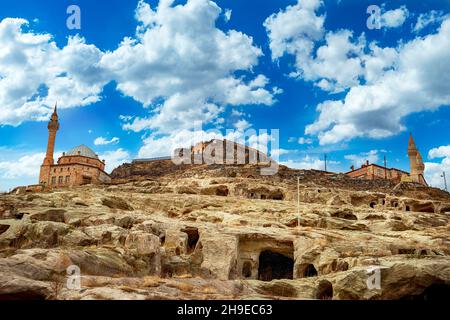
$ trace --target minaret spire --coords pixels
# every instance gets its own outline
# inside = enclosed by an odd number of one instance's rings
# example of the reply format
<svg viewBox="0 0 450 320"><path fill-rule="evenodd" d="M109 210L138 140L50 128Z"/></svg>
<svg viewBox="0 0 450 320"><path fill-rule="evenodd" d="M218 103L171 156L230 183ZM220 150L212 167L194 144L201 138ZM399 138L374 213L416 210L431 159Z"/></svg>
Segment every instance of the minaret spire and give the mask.
<svg viewBox="0 0 450 320"><path fill-rule="evenodd" d="M410 132L410 136L409 138L407 154L408 154L410 161L410 174L412 181L423 184L423 185L427 185L425 180L423 176L424 174L425 165L424 165L422 157L414 141L412 134Z"/></svg>
<svg viewBox="0 0 450 320"><path fill-rule="evenodd" d="M52 165L54 164L54 160L53 158L55 141L56 137L56 133L59 129L59 124L57 110L57 104L55 104L54 111L48 124L48 128L49 134L47 148L46 156L44 161L44 165Z"/></svg>

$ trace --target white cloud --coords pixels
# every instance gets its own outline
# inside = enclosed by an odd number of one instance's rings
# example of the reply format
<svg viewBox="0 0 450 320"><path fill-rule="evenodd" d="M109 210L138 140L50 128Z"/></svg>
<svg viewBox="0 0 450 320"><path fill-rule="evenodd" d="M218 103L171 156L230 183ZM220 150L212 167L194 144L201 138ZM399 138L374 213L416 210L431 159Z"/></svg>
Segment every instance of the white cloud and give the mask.
<svg viewBox="0 0 450 320"><path fill-rule="evenodd" d="M238 120L234 125L235 128L240 131L244 131L252 126L251 125L248 121L244 120L246 119L240 119L242 120Z"/></svg>
<svg viewBox="0 0 450 320"><path fill-rule="evenodd" d="M375 164L379 161L379 155L378 150L372 150L368 152L364 152L357 154L353 154L345 155L344 158L348 160L357 168L368 161Z"/></svg>
<svg viewBox="0 0 450 320"><path fill-rule="evenodd" d="M225 21L228 22L231 20L232 12L232 10L230 9L226 9L224 15Z"/></svg>
<svg viewBox="0 0 450 320"><path fill-rule="evenodd" d="M349 29L327 32L323 27L324 17L320 12L322 1L312 0L296 4L270 16L264 24L268 32L273 59L277 60L285 54L295 56L295 69L290 75L306 81L310 81L323 90L335 93L348 90L343 100L330 100L320 103L317 107L319 115L315 122L306 127L305 134L318 136L320 145L337 143L359 137L382 138L394 135L406 129L402 122L403 118L412 113L435 109L450 104L450 61L447 56L450 51L450 18L444 21L438 33L400 43L396 48L382 48L375 42L367 43L363 34L356 38ZM409 14L405 7L383 13L385 26L394 27L400 25ZM302 15L306 16L305 20L310 22L307 26L299 19Z"/></svg>
<svg viewBox="0 0 450 320"><path fill-rule="evenodd" d="M288 154L292 151L285 149L280 148L278 149L274 149L270 151L270 155L274 157L279 157L279 156Z"/></svg>
<svg viewBox="0 0 450 320"><path fill-rule="evenodd" d="M323 1L319 0L301 0L296 5L288 6L286 9L272 15L265 20L264 25L268 32L273 59L277 59L282 57L287 52L291 54L296 54L300 57L308 57L312 50L314 40L318 40L322 38L324 31L323 25L325 17L316 15L316 11L323 5Z"/></svg>
<svg viewBox="0 0 450 320"><path fill-rule="evenodd" d="M139 151L138 156L140 158L146 158L172 156L175 149L180 148L188 148L202 141L209 141L213 139L217 139L233 141L249 146L267 154L269 148L277 153L279 148L272 143L270 132L259 132L253 129L247 129L246 131L234 130L228 129L225 135L218 130L202 130L200 125L200 127L193 130L189 130L185 129L176 131L169 135L162 135L152 134L143 140L144 144Z"/></svg>
<svg viewBox="0 0 450 320"><path fill-rule="evenodd" d="M240 117L242 117L246 115L245 113L236 109L233 109L231 112L231 116Z"/></svg>
<svg viewBox="0 0 450 320"><path fill-rule="evenodd" d="M272 59L277 60L286 54L295 56L295 71L289 73L291 77L313 82L324 91L338 92L359 83L359 77L363 75L362 57L365 40L363 36L353 40L353 33L348 30L341 30L326 33L324 26L325 16L318 13L323 4L321 0L310 0L306 1L299 1L295 6L289 6L285 9L267 18L264 24L269 36ZM320 46L316 46L320 42L325 42Z"/></svg>
<svg viewBox="0 0 450 320"><path fill-rule="evenodd" d="M413 28L413 32L419 33L417 32L419 32L428 26L434 24L440 23L449 15L444 15L443 11L432 10L429 12L420 14Z"/></svg>
<svg viewBox="0 0 450 320"><path fill-rule="evenodd" d="M0 163L0 191L7 191L15 187L37 184L38 182L40 167L45 157L45 153L41 152L18 155L16 158L15 151L10 149L5 149L10 153L14 155L8 159L3 159ZM131 161L131 157L128 151L120 148L113 151L108 151L100 155L99 158L106 160L106 171L109 172L123 163ZM55 160L62 156L62 151L57 151L54 156Z"/></svg>
<svg viewBox="0 0 450 320"><path fill-rule="evenodd" d="M40 167L45 157L45 153L41 152L39 153L23 154L16 157L14 156L4 160L0 161L0 191L7 191L13 187L37 184L38 182ZM62 155L62 152L56 152L55 157L58 158ZM13 150L7 149L8 154L14 154Z"/></svg>
<svg viewBox="0 0 450 320"><path fill-rule="evenodd" d="M395 48L396 54L391 49L372 52L380 58L381 63L372 70L372 77L369 83L353 86L342 100L328 100L318 105L317 110L320 114L318 119L312 124L306 127L305 133L318 135L321 144L329 144L352 139L358 137L384 138L398 133L406 129L402 123L403 118L412 113L430 110L436 110L441 106L450 105L450 61L447 56L450 51L450 19L445 19L437 33L414 39ZM382 53L387 55L382 59Z"/></svg>
<svg viewBox="0 0 450 320"><path fill-rule="evenodd" d="M67 45L60 50L49 34L40 34L23 30L30 25L27 20L15 18L6 18L0 21L0 104L0 125L18 125L24 121L31 120L43 120L47 119L57 100L60 108L70 108L87 105L99 101L102 88L106 82L105 75L97 66L103 53L94 46L86 44L83 38L77 36L69 37Z"/></svg>
<svg viewBox="0 0 450 320"><path fill-rule="evenodd" d="M27 20L6 18L0 22L0 106L0 124L17 125L26 120L47 120L56 100L61 108L69 108L91 104L100 100L103 86L114 80L119 91L150 108L150 116L129 120L133 130L150 129L168 134L173 129L189 128L194 120L215 123L227 105L254 104L273 105L275 96L280 92L278 88L268 89L269 80L264 76L252 72L263 52L253 44L253 38L235 30L223 31L214 26L223 11L211 0L189 0L183 5L174 5L172 0L161 0L156 10L143 1L139 1L136 11L136 18L139 24L134 37L124 38L116 50L103 52L93 45L86 44L84 39L78 36L70 37L66 46L59 49L50 34L39 34L24 30ZM230 17L231 11L225 11L225 16Z"/></svg>
<svg viewBox="0 0 450 320"><path fill-rule="evenodd" d="M125 150L121 148L118 149L113 151L108 151L99 155L100 159L105 160L106 162L106 166L105 170L106 172L110 172L117 167L124 163L130 162L131 160L131 156L128 151Z"/></svg>
<svg viewBox="0 0 450 320"><path fill-rule="evenodd" d="M94 141L94 145L104 145L115 144L119 143L120 139L116 137L111 138L113 139L107 140L106 138L102 137L97 137Z"/></svg>
<svg viewBox="0 0 450 320"><path fill-rule="evenodd" d="M401 6L400 8L384 12L381 16L381 26L387 28L395 28L399 27L404 24L405 21L409 15L409 12L405 6Z"/></svg>
<svg viewBox="0 0 450 320"><path fill-rule="evenodd" d="M45 153L38 153L34 154L25 155L19 158L12 161L6 161L0 162L0 177L7 179L14 179L22 177L36 177L36 184L38 179L39 169L45 157Z"/></svg>
<svg viewBox="0 0 450 320"><path fill-rule="evenodd" d="M252 68L258 64L258 60L262 55L261 49L255 46L252 38L236 30L224 32L214 26L222 11L214 2L206 0L189 0L183 5L172 6L173 1L161 1L155 10L146 3L140 0L136 13L136 19L140 22L135 38L125 38L115 51L106 53L102 58L101 65L108 70L117 82L117 90L150 108L151 114L147 117L134 119L123 127L127 129L137 131L149 129L161 133L168 134L174 130L191 129L195 121L211 123L217 119L227 105L254 104L263 104L270 105L274 103L274 92L267 89L268 79L262 75L252 75ZM238 71L242 73L238 78L234 73Z"/></svg>
<svg viewBox="0 0 450 320"><path fill-rule="evenodd" d="M437 159L442 158L441 162L425 162L425 173L424 171L425 178L429 185L443 189L445 188L444 180L443 176L443 172L445 172L447 180L447 187L450 186L450 145L449 145L431 149L428 154L428 159Z"/></svg>
<svg viewBox="0 0 450 320"><path fill-rule="evenodd" d="M284 165L290 168L297 169L306 169L325 170L325 162L324 160L317 157L306 156L302 158L297 160L292 160L292 159L285 161L281 161L280 164ZM338 171L338 168L336 166L341 162L335 161L327 161L327 171Z"/></svg>
<svg viewBox="0 0 450 320"><path fill-rule="evenodd" d="M441 158L448 157L450 158L450 145L448 146L439 146L441 147L431 149L428 154L428 158L431 159Z"/></svg>
<svg viewBox="0 0 450 320"><path fill-rule="evenodd" d="M314 141L310 138L301 137L298 139L298 143L302 145L307 144L312 144L313 142Z"/></svg>

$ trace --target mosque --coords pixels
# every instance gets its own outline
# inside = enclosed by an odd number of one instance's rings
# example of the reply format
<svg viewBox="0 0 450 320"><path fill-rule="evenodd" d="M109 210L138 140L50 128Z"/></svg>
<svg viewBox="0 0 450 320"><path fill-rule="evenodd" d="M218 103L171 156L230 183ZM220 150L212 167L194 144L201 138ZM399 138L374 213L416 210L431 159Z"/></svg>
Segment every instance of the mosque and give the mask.
<svg viewBox="0 0 450 320"><path fill-rule="evenodd" d="M48 124L48 129L49 133L46 156L40 169L39 184L45 187L50 188L68 187L73 186L89 184L98 184L110 182L111 178L105 171L105 160L100 160L97 154L87 146L83 145L74 148L66 153L66 152L57 160L57 164L54 163L54 149L57 131L59 130L59 124L56 104L54 111Z"/></svg>
<svg viewBox="0 0 450 320"><path fill-rule="evenodd" d="M367 162L357 169L353 166L351 167L351 171L346 173L350 177L369 180L384 179L393 181L397 183L402 181L405 182L412 182L420 184L427 187L428 185L424 177L425 166L421 155L417 147L411 133L410 135L407 152L410 162L410 173L396 168L389 168Z"/></svg>

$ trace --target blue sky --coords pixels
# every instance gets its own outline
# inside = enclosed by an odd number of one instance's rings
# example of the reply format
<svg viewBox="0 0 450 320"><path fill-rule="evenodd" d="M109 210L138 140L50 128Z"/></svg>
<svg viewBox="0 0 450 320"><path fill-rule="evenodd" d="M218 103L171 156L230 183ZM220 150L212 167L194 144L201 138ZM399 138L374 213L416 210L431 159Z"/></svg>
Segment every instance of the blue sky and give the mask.
<svg viewBox="0 0 450 320"><path fill-rule="evenodd" d="M46 1L19 0L0 3L0 190L7 190L13 186L36 183L47 140L46 122L57 99L61 128L57 135L56 150L62 152L85 143L107 160L109 170L133 158L169 155L171 148L187 142L195 122L202 121L202 130L217 129L225 135L225 129L280 129L280 162L292 167L323 169L323 154L328 154L329 169L344 173L353 164L359 165L366 159L381 164L386 154L388 166L410 170L406 152L408 137L411 131L426 162L426 177L431 185L443 187L441 173L446 170L450 177L450 93L450 4L450 0L420 1L286 0L160 1L68 1L56 0ZM69 30L67 8L74 4L81 9L81 29ZM379 28L368 28L368 5L376 5L380 8Z"/></svg>

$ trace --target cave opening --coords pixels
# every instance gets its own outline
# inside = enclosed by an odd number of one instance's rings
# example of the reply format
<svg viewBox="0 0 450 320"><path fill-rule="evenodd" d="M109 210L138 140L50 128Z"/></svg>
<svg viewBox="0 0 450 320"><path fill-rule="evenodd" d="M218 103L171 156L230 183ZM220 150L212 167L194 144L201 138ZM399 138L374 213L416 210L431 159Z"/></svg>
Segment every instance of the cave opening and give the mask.
<svg viewBox="0 0 450 320"><path fill-rule="evenodd" d="M227 196L229 195L229 191L227 187L225 185L224 187L220 187L216 189L215 194L218 196Z"/></svg>
<svg viewBox="0 0 450 320"><path fill-rule="evenodd" d="M318 275L317 271L313 264L310 264L305 268L303 276L306 277L314 277Z"/></svg>
<svg viewBox="0 0 450 320"><path fill-rule="evenodd" d="M188 254L192 253L195 249L197 245L199 238L199 233L197 228L191 227L187 227L181 231L187 234L188 235L187 248L187 252Z"/></svg>
<svg viewBox="0 0 450 320"><path fill-rule="evenodd" d="M431 205L427 206L425 206L414 211L416 211L426 213L434 213L435 211L433 206Z"/></svg>
<svg viewBox="0 0 450 320"><path fill-rule="evenodd" d="M293 271L294 263L293 259L282 254L270 251L271 250L266 250L261 252L259 258L258 279L264 281L270 281L274 279L293 279Z"/></svg>
<svg viewBox="0 0 450 320"><path fill-rule="evenodd" d="M410 206L406 205L405 209L406 211L410 211Z"/></svg>
<svg viewBox="0 0 450 320"><path fill-rule="evenodd" d="M284 194L280 192L278 192L276 193L272 196L273 201L274 200L283 200L284 198Z"/></svg>
<svg viewBox="0 0 450 320"><path fill-rule="evenodd" d="M0 294L0 301L23 300L46 300L47 298L46 296L40 293L32 291L21 291L23 292L19 292L4 294Z"/></svg>
<svg viewBox="0 0 450 320"><path fill-rule="evenodd" d="M411 295L405 296L400 299L404 300L416 300L439 301L450 301L450 285L442 283L436 283L427 287L421 294L415 295Z"/></svg>
<svg viewBox="0 0 450 320"><path fill-rule="evenodd" d="M370 205L371 208L374 208L376 204L375 202L371 202Z"/></svg>
<svg viewBox="0 0 450 320"><path fill-rule="evenodd" d="M5 225L1 224L0 227L0 234L1 234L7 231L10 227L10 225Z"/></svg>
<svg viewBox="0 0 450 320"><path fill-rule="evenodd" d="M319 284L316 291L316 297L314 298L321 300L331 300L333 297L333 288L332 283L326 280L322 280Z"/></svg>
<svg viewBox="0 0 450 320"><path fill-rule="evenodd" d="M242 270L242 274L244 278L250 278L252 274L251 267L251 263L249 261L245 261L247 262L244 262Z"/></svg>

